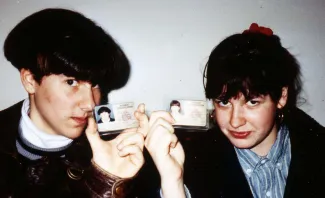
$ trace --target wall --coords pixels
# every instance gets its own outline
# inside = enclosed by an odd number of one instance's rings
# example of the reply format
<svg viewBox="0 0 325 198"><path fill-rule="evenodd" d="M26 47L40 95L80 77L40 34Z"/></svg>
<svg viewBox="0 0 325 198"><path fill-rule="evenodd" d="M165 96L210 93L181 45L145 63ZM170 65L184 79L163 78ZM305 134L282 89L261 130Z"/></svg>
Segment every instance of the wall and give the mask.
<svg viewBox="0 0 325 198"><path fill-rule="evenodd" d="M158 109L165 109L169 101L174 98L181 99L204 99L204 93L202 83L202 72L208 56L214 46L228 35L246 30L253 21L261 25L270 27L282 38L282 42L298 59L302 66L304 85L304 97L309 101L300 107L325 126L325 91L324 87L325 75L324 63L325 59L325 41L323 33L325 32L325 0L311 0L307 1L299 0L247 0L243 1L225 0L104 0L55 0L50 1L22 0L15 1L9 0L1 0L0 7L0 43L2 47L5 38L11 28L26 16L43 8L50 7L62 7L77 10L96 21L118 41L132 62L132 75L127 85L122 89L112 92L109 97L111 102L129 101L142 102L146 103L148 112ZM21 85L18 73L3 56L3 51L0 55L0 94L0 110L5 108L27 96Z"/></svg>

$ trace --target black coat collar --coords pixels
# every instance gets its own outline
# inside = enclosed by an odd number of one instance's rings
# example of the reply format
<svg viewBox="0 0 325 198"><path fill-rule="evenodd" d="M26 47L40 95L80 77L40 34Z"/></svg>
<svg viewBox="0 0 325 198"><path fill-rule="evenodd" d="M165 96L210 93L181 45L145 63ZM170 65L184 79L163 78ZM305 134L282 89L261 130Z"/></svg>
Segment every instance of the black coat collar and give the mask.
<svg viewBox="0 0 325 198"><path fill-rule="evenodd" d="M18 129L21 116L21 109L23 104L23 100L14 105L0 112L0 131L1 135L0 142L0 151L8 154L15 155L17 154L16 145L16 140L18 133Z"/></svg>
<svg viewBox="0 0 325 198"><path fill-rule="evenodd" d="M182 141L186 153L185 172L185 182L188 186L193 196L202 198L206 197L243 198L253 197L249 185L243 172L232 144L229 141L217 127L204 134L196 135L191 135L190 141ZM290 137L292 157L285 192L285 197L311 197L313 192L316 196L320 191L322 182L321 177L325 178L325 160L323 160L325 153L323 146L325 143L325 132L324 128L308 115L299 109L293 109L286 115L284 122L288 125ZM321 157L316 155L323 155Z"/></svg>
<svg viewBox="0 0 325 198"><path fill-rule="evenodd" d="M16 142L18 135L18 129L21 117L21 109L24 101L21 101L16 104L0 112L0 131L1 135L0 142L0 151L1 153L10 155L15 158L17 157L18 153L16 146ZM66 159L67 159L77 166L87 167L89 165L92 154L89 143L87 139L83 133L80 137L73 141L72 145L67 149L66 155Z"/></svg>

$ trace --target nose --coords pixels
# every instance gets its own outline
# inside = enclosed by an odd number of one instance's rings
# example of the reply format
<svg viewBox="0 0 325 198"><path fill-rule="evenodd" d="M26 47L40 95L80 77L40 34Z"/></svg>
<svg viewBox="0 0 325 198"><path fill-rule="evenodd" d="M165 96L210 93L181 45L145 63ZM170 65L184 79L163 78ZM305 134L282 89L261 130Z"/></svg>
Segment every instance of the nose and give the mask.
<svg viewBox="0 0 325 198"><path fill-rule="evenodd" d="M92 111L95 106L94 97L92 90L92 89L91 85L89 85L85 84L84 86L80 86L80 99L81 97L79 104L80 109L86 112Z"/></svg>
<svg viewBox="0 0 325 198"><path fill-rule="evenodd" d="M242 111L242 107L238 106L233 106L231 113L230 121L230 125L234 128L238 128L244 125L245 125L246 121L243 110Z"/></svg>

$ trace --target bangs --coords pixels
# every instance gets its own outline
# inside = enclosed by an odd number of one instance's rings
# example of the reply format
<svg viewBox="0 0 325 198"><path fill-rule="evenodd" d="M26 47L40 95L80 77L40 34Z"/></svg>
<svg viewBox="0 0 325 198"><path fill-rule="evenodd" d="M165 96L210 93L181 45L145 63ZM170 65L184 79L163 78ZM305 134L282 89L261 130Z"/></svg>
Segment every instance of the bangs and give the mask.
<svg viewBox="0 0 325 198"><path fill-rule="evenodd" d="M92 85L105 85L105 79L111 74L110 68L112 68L115 63L111 60L104 60L98 61L99 57L91 59L94 61L87 60L86 58L89 58L89 54L86 56L82 56L82 54L75 58L72 56L67 56L58 52L48 55L42 56L41 54L38 58L38 63L39 71L41 72L40 76L47 76L53 74L58 75L62 74L68 77L72 77L78 80L91 82ZM104 65L102 64L104 63L108 64L110 61L112 66Z"/></svg>
<svg viewBox="0 0 325 198"><path fill-rule="evenodd" d="M272 98L276 98L277 93L272 92L277 89L279 85L274 78L274 74L270 74L271 71L267 71L266 68L269 68L269 65L262 65L255 62L246 62L240 59L231 59L228 63L222 67L216 68L212 67L208 68L207 74L206 89L206 95L208 99L214 99L227 100L231 98L236 98L242 93L247 100L263 95L267 95L270 94Z"/></svg>
<svg viewBox="0 0 325 198"><path fill-rule="evenodd" d="M236 98L242 93L246 100L263 95L269 95L275 103L281 98L283 86L288 88L288 101L286 106L295 106L301 89L300 72L300 67L294 56L286 49L281 44L280 39L277 35L272 36L256 33L246 33L244 34L235 34L228 37L218 44L212 51L210 55L204 71L204 82L205 94L207 99L219 99L228 100L231 98Z"/></svg>
<svg viewBox="0 0 325 198"><path fill-rule="evenodd" d="M258 97L262 95L264 96L269 94L266 89L260 86L256 86L256 84L252 83L251 79L247 78L243 80L241 79L233 79L228 82L222 86L221 85L222 88L218 90L216 88L215 97L209 98L211 99L228 100L232 98L233 98L237 99L242 93L246 100L250 100L254 98Z"/></svg>

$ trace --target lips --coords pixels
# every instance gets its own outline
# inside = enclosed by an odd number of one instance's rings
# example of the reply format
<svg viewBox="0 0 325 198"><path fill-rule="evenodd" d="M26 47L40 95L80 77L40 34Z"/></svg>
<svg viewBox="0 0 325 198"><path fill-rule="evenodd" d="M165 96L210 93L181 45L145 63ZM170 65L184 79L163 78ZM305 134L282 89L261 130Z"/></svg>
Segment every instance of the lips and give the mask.
<svg viewBox="0 0 325 198"><path fill-rule="evenodd" d="M72 117L72 118L78 125L82 125L86 124L88 120L87 117Z"/></svg>
<svg viewBox="0 0 325 198"><path fill-rule="evenodd" d="M230 131L229 132L232 136L233 137L237 139L244 139L248 137L251 133L251 131L240 132Z"/></svg>

